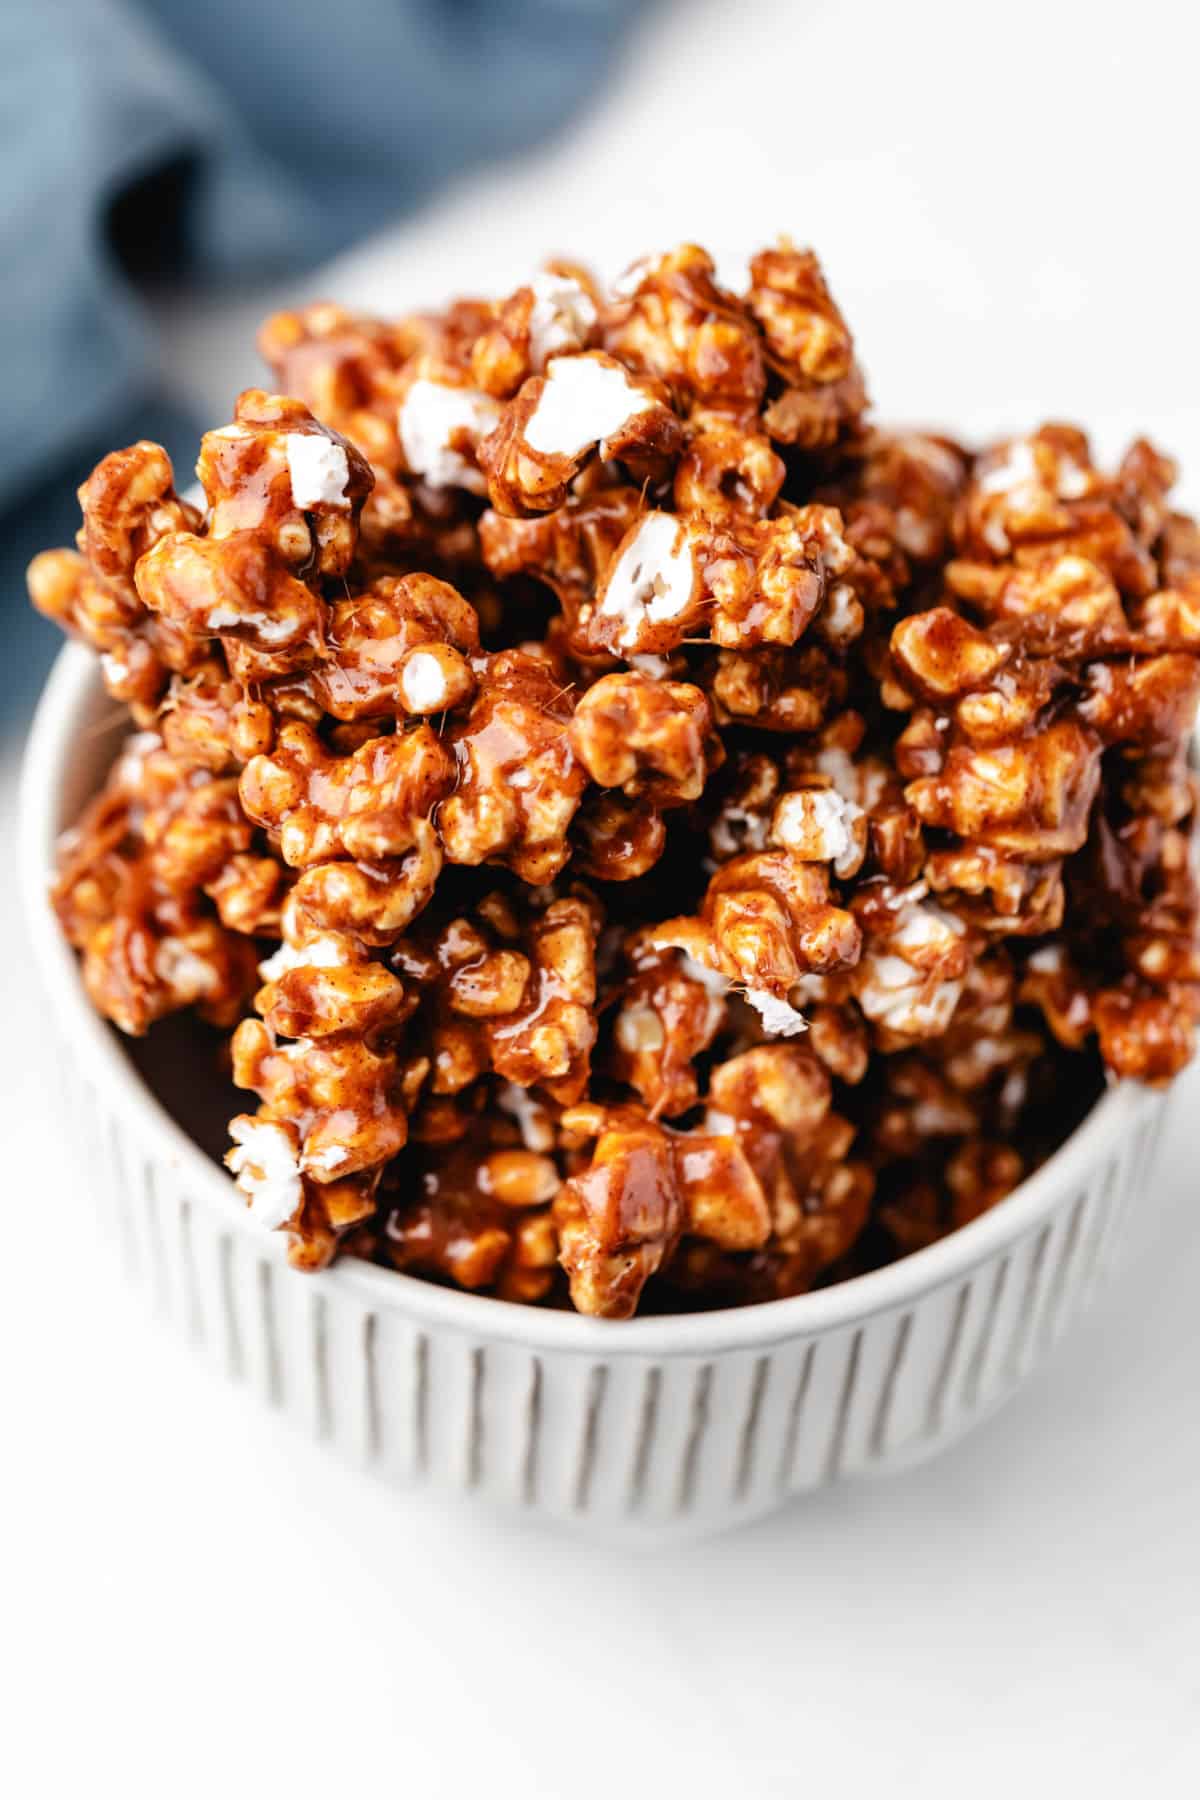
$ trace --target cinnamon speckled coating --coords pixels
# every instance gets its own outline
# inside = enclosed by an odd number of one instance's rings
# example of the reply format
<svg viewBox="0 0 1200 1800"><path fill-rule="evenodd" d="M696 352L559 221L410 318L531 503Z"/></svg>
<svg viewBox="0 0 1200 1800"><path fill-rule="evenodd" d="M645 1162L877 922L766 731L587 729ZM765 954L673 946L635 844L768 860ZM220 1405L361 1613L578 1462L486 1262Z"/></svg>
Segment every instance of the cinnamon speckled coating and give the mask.
<svg viewBox="0 0 1200 1800"><path fill-rule="evenodd" d="M385 320L321 303L268 320L259 340L279 391L248 390L199 449L203 512L178 497L166 452L144 441L106 457L82 488L78 547L44 552L29 569L33 603L100 654L106 687L138 727L64 845L53 901L97 1010L133 1035L189 1010L220 1032L246 1103L229 1160L257 1221L286 1231L293 1263L312 1270L345 1253L482 1293L601 1315L736 1305L798 1293L918 1249L996 1205L1064 1139L1109 1074L1162 1084L1187 1063L1200 1013L1195 783L1187 751L1200 693L1200 527L1171 506L1174 463L1143 438L1109 472L1078 428L1055 422L974 452L940 435L874 425L851 332L813 253L784 240L752 257L739 293L695 244L643 258L609 289L578 265L554 262L506 295Z"/></svg>

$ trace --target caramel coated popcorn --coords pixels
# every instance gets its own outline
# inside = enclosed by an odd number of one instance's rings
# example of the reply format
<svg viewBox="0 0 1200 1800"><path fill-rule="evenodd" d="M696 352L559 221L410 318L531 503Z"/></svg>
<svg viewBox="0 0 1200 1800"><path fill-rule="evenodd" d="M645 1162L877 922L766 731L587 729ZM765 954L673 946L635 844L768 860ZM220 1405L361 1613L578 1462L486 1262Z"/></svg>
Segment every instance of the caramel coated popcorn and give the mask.
<svg viewBox="0 0 1200 1800"><path fill-rule="evenodd" d="M293 1263L315 1270L340 1252L471 1290L613 1318L790 1296L921 1248L997 1204L1059 1144L1110 1075L1165 1083L1188 1061L1200 1012L1200 951L1189 740L1200 694L1200 528L1171 506L1174 464L1144 439L1106 472L1077 428L1054 423L974 452L943 437L874 426L850 330L814 255L785 241L754 256L738 292L697 245L643 258L606 290L585 268L555 261L506 296L383 321L322 304L270 319L259 340L280 392L249 390L199 448L203 511L178 496L166 453L146 442L107 456L82 488L78 547L44 552L29 569L33 603L99 652L106 686L137 727L63 848L53 900L96 1008L131 1035L188 1010L224 1039L239 1102L226 1161L255 1221L287 1234Z"/></svg>

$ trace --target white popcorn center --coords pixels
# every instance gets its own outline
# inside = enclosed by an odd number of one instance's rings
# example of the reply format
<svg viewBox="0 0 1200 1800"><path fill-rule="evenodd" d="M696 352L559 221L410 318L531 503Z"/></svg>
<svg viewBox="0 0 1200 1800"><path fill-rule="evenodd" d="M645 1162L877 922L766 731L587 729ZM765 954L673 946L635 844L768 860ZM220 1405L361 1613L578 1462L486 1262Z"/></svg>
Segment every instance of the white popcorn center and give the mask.
<svg viewBox="0 0 1200 1800"><path fill-rule="evenodd" d="M1003 457L992 465L978 480L978 491L984 495L1011 495L1040 484L1039 472L1033 447L1027 439L1018 439L1009 445Z"/></svg>
<svg viewBox="0 0 1200 1800"><path fill-rule="evenodd" d="M306 1156L306 1167L321 1174L331 1174L346 1163L349 1159L349 1151L342 1145L329 1145Z"/></svg>
<svg viewBox="0 0 1200 1800"><path fill-rule="evenodd" d="M345 447L322 434L290 433L285 436L285 447L294 503L301 511L320 506L348 508L349 466Z"/></svg>
<svg viewBox="0 0 1200 1800"><path fill-rule="evenodd" d="M211 609L206 616L205 623L208 629L215 632L233 629L241 622L241 615L232 608L218 606Z"/></svg>
<svg viewBox="0 0 1200 1800"><path fill-rule="evenodd" d="M205 618L206 629L217 634L234 630L240 626L252 625L257 636L266 644L284 642L294 633L294 621L286 617L279 619L274 618L268 613L252 608L242 611L232 607L219 605L210 609Z"/></svg>
<svg viewBox="0 0 1200 1800"><path fill-rule="evenodd" d="M962 993L962 979L937 980L894 951L949 950L966 929L960 920L932 905L910 904L903 909L886 951L867 951L862 958L857 996L861 1009L870 1020L900 1034L926 1037L946 1031Z"/></svg>
<svg viewBox="0 0 1200 1800"><path fill-rule="evenodd" d="M722 999L729 990L730 983L726 977L718 971L698 961L685 952L681 956L680 968L687 978L703 986L710 995Z"/></svg>
<svg viewBox="0 0 1200 1800"><path fill-rule="evenodd" d="M101 652L99 660L105 680L113 687L127 677L130 671L126 657L118 650Z"/></svg>
<svg viewBox="0 0 1200 1800"><path fill-rule="evenodd" d="M634 653L627 658L630 667L654 680L668 680L671 675L671 664L668 657L654 653Z"/></svg>
<svg viewBox="0 0 1200 1800"><path fill-rule="evenodd" d="M686 532L676 516L653 510L644 516L609 571L599 615L622 621L616 641L621 648L633 648L645 628L680 618L691 606L696 585L696 572Z"/></svg>
<svg viewBox="0 0 1200 1800"><path fill-rule="evenodd" d="M239 1116L231 1122L230 1131L236 1146L227 1156L227 1165L234 1174L239 1188L247 1196L251 1217L266 1230L279 1229L294 1216L303 1201L303 1190L298 1163L290 1134L280 1123Z"/></svg>
<svg viewBox="0 0 1200 1800"><path fill-rule="evenodd" d="M947 1028L961 993L961 983L957 981L938 983L927 991L927 978L901 958L888 954L870 954L862 960L868 977L858 989L858 999L864 1013L873 1021L901 1034L927 1036L940 1034Z"/></svg>
<svg viewBox="0 0 1200 1800"><path fill-rule="evenodd" d="M848 752L837 746L820 751L815 761L820 772L828 777L842 797L861 809L870 811L883 797L887 787L887 774L881 767L855 763Z"/></svg>
<svg viewBox="0 0 1200 1800"><path fill-rule="evenodd" d="M911 1118L912 1127L922 1137L950 1136L970 1132L974 1127L974 1116L969 1108L960 1100L948 1102L932 1098L919 1101L912 1109Z"/></svg>
<svg viewBox="0 0 1200 1800"><path fill-rule="evenodd" d="M116 778L122 785L135 788L140 785L145 773L145 763L148 757L164 747L164 741L159 733L150 730L133 733L123 743L120 757L114 772Z"/></svg>
<svg viewBox="0 0 1200 1800"><path fill-rule="evenodd" d="M855 853L857 847L853 827L863 815L862 809L833 788L803 790L787 794L779 802L773 819L773 835L780 844L802 860L838 863Z"/></svg>
<svg viewBox="0 0 1200 1800"><path fill-rule="evenodd" d="M482 392L466 387L458 387L421 378L413 382L398 413L398 428L405 458L411 472L422 477L432 487L460 487L479 494L486 493L486 481L475 463L451 445L455 437L465 432L473 443L493 430L499 418L498 404Z"/></svg>
<svg viewBox="0 0 1200 1800"><path fill-rule="evenodd" d="M772 1037L789 1037L797 1035L807 1030L807 1022L802 1014L788 1003L764 990L749 988L745 990L745 998L758 1013L765 1031Z"/></svg>
<svg viewBox="0 0 1200 1800"><path fill-rule="evenodd" d="M640 1004L623 1008L617 1019L614 1035L620 1048L628 1054L653 1053L662 1049L666 1041L665 1029L657 1012L650 1005Z"/></svg>
<svg viewBox="0 0 1200 1800"><path fill-rule="evenodd" d="M715 853L724 858L730 858L746 851L760 851L766 849L769 821L765 814L752 812L736 805L729 805L721 813L711 830L710 839Z"/></svg>
<svg viewBox="0 0 1200 1800"><path fill-rule="evenodd" d="M978 490L983 495L1004 497L1016 506L1030 507L1036 505L1044 480L1031 441L1019 438L1009 445L1004 455L978 478ZM1084 467L1059 451L1056 460L1054 490L1058 499L1073 500L1085 497L1089 489L1089 473ZM1010 548L1008 535L1001 517L986 521L982 535L995 554L1006 555Z"/></svg>
<svg viewBox="0 0 1200 1800"><path fill-rule="evenodd" d="M326 969L345 965L349 959L346 945L338 935L330 933L317 935L300 945L285 943L270 957L259 964L258 971L260 978L267 983L277 982L286 973L299 968Z"/></svg>
<svg viewBox="0 0 1200 1800"><path fill-rule="evenodd" d="M979 477L978 487L981 494L1020 497L1024 500L1034 498L1043 481L1033 444L1027 439L1017 439L1010 444L1002 457ZM1089 487L1089 471L1083 466L1060 450L1055 453L1055 492L1059 499L1073 500L1085 497Z"/></svg>
<svg viewBox="0 0 1200 1800"><path fill-rule="evenodd" d="M217 972L210 963L196 954L182 941L173 937L165 937L159 945L155 957L155 971L159 978L178 995L198 999L213 992L218 983Z"/></svg>
<svg viewBox="0 0 1200 1800"><path fill-rule="evenodd" d="M516 1121L525 1149L541 1153L554 1149L555 1143L554 1130L545 1107L530 1094L529 1090L514 1083L508 1083L498 1092L497 1103L500 1109Z"/></svg>
<svg viewBox="0 0 1200 1800"><path fill-rule="evenodd" d="M801 1013L785 999L781 999L765 990L749 987L742 990L744 999L757 1011L767 1033L772 1036L794 1036L808 1029L807 1022ZM722 998L729 993L733 985L726 976L684 953L681 959L681 969L685 975L703 985L714 998Z"/></svg>
<svg viewBox="0 0 1200 1800"><path fill-rule="evenodd" d="M621 429L632 418L648 410L653 403L647 395L632 385L620 365L605 363L590 355L556 357L547 365L544 389L526 424L524 435L528 448L538 454L575 458Z"/></svg>
<svg viewBox="0 0 1200 1800"><path fill-rule="evenodd" d="M436 711L444 705L447 695L447 686L444 673L437 657L430 652L418 651L407 658L400 679L401 694L407 709L414 713L427 713Z"/></svg>
<svg viewBox="0 0 1200 1800"><path fill-rule="evenodd" d="M827 639L836 645L847 644L861 635L864 624L863 608L850 583L838 582L829 592L820 616L822 628Z"/></svg>
<svg viewBox="0 0 1200 1800"><path fill-rule="evenodd" d="M530 283L535 298L529 319L530 361L535 369L541 370L552 356L582 347L597 318L596 307L586 289L573 278L546 271L535 276Z"/></svg>

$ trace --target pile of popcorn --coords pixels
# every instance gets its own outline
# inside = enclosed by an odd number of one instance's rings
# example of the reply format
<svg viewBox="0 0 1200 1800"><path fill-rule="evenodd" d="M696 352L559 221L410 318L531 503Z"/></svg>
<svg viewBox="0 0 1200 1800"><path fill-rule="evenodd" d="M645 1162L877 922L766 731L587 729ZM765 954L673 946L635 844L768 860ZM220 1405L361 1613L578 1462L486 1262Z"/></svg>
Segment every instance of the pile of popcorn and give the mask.
<svg viewBox="0 0 1200 1800"><path fill-rule="evenodd" d="M1186 754L1200 686L1200 528L1169 506L1174 465L1142 440L1106 475L1079 430L1054 424L972 455L947 439L874 427L850 334L813 255L785 242L754 257L742 293L727 291L695 245L637 263L607 293L581 268L556 262L507 297L386 321L319 305L269 320L260 341L279 393L248 391L200 447L204 512L178 496L167 454L147 441L105 457L81 489L79 549L45 552L29 570L33 603L99 652L105 683L137 727L63 849L54 901L95 1006L128 1034L184 1008L221 1030L234 1083L258 1102L231 1120L228 1162L257 1222L288 1234L292 1262L315 1270L343 1251L474 1290L611 1317L790 1296L925 1245L1000 1201L1078 1122L1107 1074L1164 1083L1187 1062L1200 1009L1197 888L1189 851L1198 794Z"/></svg>

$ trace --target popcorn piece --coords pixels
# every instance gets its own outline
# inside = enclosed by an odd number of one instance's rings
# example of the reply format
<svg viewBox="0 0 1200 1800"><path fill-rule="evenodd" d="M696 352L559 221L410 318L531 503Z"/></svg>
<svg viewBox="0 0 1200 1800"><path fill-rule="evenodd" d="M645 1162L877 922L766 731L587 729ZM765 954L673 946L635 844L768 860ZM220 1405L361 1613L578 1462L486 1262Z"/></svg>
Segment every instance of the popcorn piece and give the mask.
<svg viewBox="0 0 1200 1800"><path fill-rule="evenodd" d="M591 778L603 787L620 788L632 798L644 795L660 807L678 805L699 799L710 771L723 755L714 733L709 705L701 690L687 683L660 682L633 670L604 677L581 697L568 730L572 747Z"/></svg>
<svg viewBox="0 0 1200 1800"><path fill-rule="evenodd" d="M673 1133L628 1111L606 1126L602 1108L587 1108L566 1116L566 1123L588 1130L596 1114L599 1138L588 1169L565 1184L553 1206L562 1262L570 1279L573 1304L582 1312L613 1318L630 1317L646 1281L669 1259L685 1231L710 1240L725 1249L743 1250L764 1242L769 1231L769 1215L763 1190L733 1139L696 1133Z"/></svg>
<svg viewBox="0 0 1200 1800"><path fill-rule="evenodd" d="M698 574L686 526L672 515L651 511L634 527L610 565L603 584L597 619L614 622L607 633L616 647L626 651L654 649L661 637L664 646L678 640L682 628L695 610L699 596Z"/></svg>
<svg viewBox="0 0 1200 1800"><path fill-rule="evenodd" d="M266 679L307 666L317 654L324 640L325 612L323 601L279 563L259 534L249 531L217 541L183 532L164 537L139 562L136 574L138 594L146 608L194 637L219 637L243 679Z"/></svg>
<svg viewBox="0 0 1200 1800"><path fill-rule="evenodd" d="M761 335L739 302L717 285L713 260L698 246L685 244L663 256L641 259L612 287L613 304L603 322L604 347L627 366L663 380L689 409L709 409L740 421L757 413L766 383Z"/></svg>
<svg viewBox="0 0 1200 1800"><path fill-rule="evenodd" d="M963 991L961 979L966 967L965 928L959 918L929 903L907 902L889 920L884 941L869 940L853 980L854 993L867 1019L892 1037L905 1039L935 1037L946 1031Z"/></svg>
<svg viewBox="0 0 1200 1800"><path fill-rule="evenodd" d="M237 1017L254 980L254 945L220 920L208 895L251 838L228 782L214 780L202 766L181 761L166 750L157 734L141 733L117 760L107 783L60 845L59 872L51 897L66 936L83 954L83 980L95 1007L128 1035L140 1036L167 1014L193 1007L210 1022L228 1027Z"/></svg>
<svg viewBox="0 0 1200 1800"><path fill-rule="evenodd" d="M292 1260L305 1267L319 1267L333 1255L338 1237L370 1215L381 1170L403 1146L407 1137L407 1113L429 1065L418 1062L405 1069L391 1048L374 1049L348 1031L283 1043L258 1019L246 1019L237 1027L232 1040L234 1083L257 1093L263 1105L258 1116L288 1127L302 1184L303 1203L298 1215L288 1218Z"/></svg>
<svg viewBox="0 0 1200 1800"><path fill-rule="evenodd" d="M783 999L805 972L825 973L856 963L861 943L859 929L849 914L830 903L828 877L822 868L781 851L769 850L733 859L720 868L710 882L701 913L711 928L722 967L751 990L764 989Z"/></svg>
<svg viewBox="0 0 1200 1800"><path fill-rule="evenodd" d="M676 467L673 494L677 513L698 512L715 521L730 523L740 518L767 518L785 481L786 466L764 435L748 433L718 417L706 422L690 439Z"/></svg>
<svg viewBox="0 0 1200 1800"><path fill-rule="evenodd" d="M544 368L550 358L565 352L583 349L597 321L597 309L593 298L580 281L571 276L548 270L534 276L530 284L534 300L529 319L530 362L535 371Z"/></svg>
<svg viewBox="0 0 1200 1800"><path fill-rule="evenodd" d="M542 271L493 309L493 319L471 346L470 367L472 377L482 390L500 399L510 398L529 375L542 373L553 356L586 349L593 335L598 315L596 291L584 271L557 264Z"/></svg>
<svg viewBox="0 0 1200 1800"><path fill-rule="evenodd" d="M138 597L133 578L138 560L162 538L200 523L197 512L175 495L171 462L159 445L142 442L104 458L78 492L84 520L78 539L79 551L45 551L31 561L27 577L30 598L37 609L99 652L106 685L113 698L131 706L138 723L147 724L173 670L185 674L204 660L204 640L175 622L153 618Z"/></svg>
<svg viewBox="0 0 1200 1800"><path fill-rule="evenodd" d="M727 1012L723 1000L729 986L722 976L676 952L663 953L647 946L636 955L635 971L620 991L620 1007L614 1023L611 1067L615 1078L633 1087L652 1118L673 1117L690 1109L700 1095L695 1059L708 1049L726 1022Z"/></svg>
<svg viewBox="0 0 1200 1800"><path fill-rule="evenodd" d="M259 965L259 976L265 985L255 997L255 1007L273 1033L297 1039L325 1037L346 1031L367 1037L398 1026L411 1010L400 981L381 962L372 961L357 938L345 932L313 932L307 929L303 913L294 895L285 907L281 928L286 936L278 951Z"/></svg>
<svg viewBox="0 0 1200 1800"><path fill-rule="evenodd" d="M477 697L465 722L456 727L450 739L458 768L454 791L440 806L439 831L449 861L471 865L502 859L531 884L548 882L561 870L571 850L565 836L586 782L586 774L573 753L566 728L572 715L568 692L545 661L521 651L505 651L490 660Z"/></svg>
<svg viewBox="0 0 1200 1800"><path fill-rule="evenodd" d="M852 365L852 339L841 315L831 297L816 258L812 251L797 251L785 242L779 249L763 251L753 259L747 305L762 326L770 350L792 377L827 383L846 377Z"/></svg>
<svg viewBox="0 0 1200 1800"><path fill-rule="evenodd" d="M164 743L177 757L203 764L216 775L238 769L255 754L269 752L275 735L275 713L265 700L248 695L243 683L233 680L222 656L209 654L188 676L174 675L160 706L159 715Z"/></svg>
<svg viewBox="0 0 1200 1800"><path fill-rule="evenodd" d="M430 728L422 724L400 736L371 738L349 757L331 757L309 726L293 721L281 729L273 755L253 759L242 773L239 791L249 817L277 833L281 854L289 866L304 868L342 856L369 861L403 854L417 843L417 825L425 820L453 780L452 760Z"/></svg>
<svg viewBox="0 0 1200 1800"><path fill-rule="evenodd" d="M576 461L592 447L622 432L654 403L651 395L633 384L622 367L610 359L588 354L557 359L549 366L543 386L524 426L524 442L533 453Z"/></svg>
<svg viewBox="0 0 1200 1800"><path fill-rule="evenodd" d="M407 469L435 488L461 488L476 494L486 493L486 480L475 460L476 447L496 426L499 411L494 400L479 391L418 376L409 387L399 410L399 434Z"/></svg>
<svg viewBox="0 0 1200 1800"><path fill-rule="evenodd" d="M892 634L891 653L904 677L925 697L935 701L950 699L987 683L1012 655L1012 645L996 644L945 607L936 607L901 622Z"/></svg>
<svg viewBox="0 0 1200 1800"><path fill-rule="evenodd" d="M1108 743L1133 743L1150 750L1187 739L1194 727L1200 693L1200 665L1192 654L1169 653L1158 656L1090 664L1087 673L1089 690L1079 707L1080 716Z"/></svg>
<svg viewBox="0 0 1200 1800"><path fill-rule="evenodd" d="M548 586L558 598L572 627L583 604L591 599L597 583L625 535L644 509L640 490L624 485L566 497L565 504L540 517L513 518L489 509L480 519L480 548L490 573L501 578L527 574Z"/></svg>
<svg viewBox="0 0 1200 1800"><path fill-rule="evenodd" d="M134 598L133 576L138 560L162 538L174 531L189 529L196 521L196 512L175 495L173 468L162 447L142 440L125 451L117 451L104 458L78 491L83 521L77 545L98 580L130 601Z"/></svg>
<svg viewBox="0 0 1200 1800"><path fill-rule="evenodd" d="M296 906L309 928L332 929L351 932L370 945L389 945L408 928L431 900L443 866L443 856L434 825L427 819L414 819L404 835L411 839L410 848L402 854L361 862L327 861L305 868L293 890Z"/></svg>
<svg viewBox="0 0 1200 1800"><path fill-rule="evenodd" d="M801 1012L768 991L748 987L745 991L745 998L759 1015L764 1031L771 1037L790 1037L808 1030L807 1021Z"/></svg>
<svg viewBox="0 0 1200 1800"><path fill-rule="evenodd" d="M317 1269L340 1251L532 1304L563 1297L596 1315L766 1301L873 1265L979 1216L1055 1148L1110 1074L1164 1082L1189 1058L1200 1013L1200 895L1190 850L1200 804L1186 749L1200 688L1200 528L1170 507L1174 464L1143 440L1108 474L1078 430L1053 424L973 456L945 438L869 427L852 338L812 254L782 242L724 280L696 245L646 259L603 300L584 270L558 264L511 294L384 321L319 304L270 320L262 339L281 393L250 390L200 448L205 517L177 497L165 452L141 443L104 460L82 488L80 549L46 552L29 570L34 603L96 649L108 688L141 727L64 847L54 901L97 1008L131 1033L188 1009L230 1036L234 1077L260 1104L234 1121L230 1160L257 1218L286 1231L294 1264Z"/></svg>
<svg viewBox="0 0 1200 1800"><path fill-rule="evenodd" d="M812 450L829 447L855 430L866 405L865 387L854 361L852 338L826 284L817 259L811 251L796 250L784 239L777 248L759 253L751 262L751 281L745 305L762 327L770 355L786 384L783 391L765 410L762 419L771 437L780 442Z"/></svg>
<svg viewBox="0 0 1200 1800"><path fill-rule="evenodd" d="M862 862L866 846L866 824L864 811L833 788L813 788L789 792L780 799L771 820L770 839L806 861L830 862L838 876L844 879L856 873Z"/></svg>
<svg viewBox="0 0 1200 1800"><path fill-rule="evenodd" d="M261 550L306 578L344 575L357 549L358 518L375 482L370 466L352 444L328 430L297 400L251 388L238 396L232 424L208 433L203 439L197 472L210 506L205 542L212 545L230 538L242 544L251 533Z"/></svg>
<svg viewBox="0 0 1200 1800"><path fill-rule="evenodd" d="M349 507L350 501L347 492L350 474L346 448L335 441L321 436L290 433L284 439L294 504L303 511L316 506Z"/></svg>
<svg viewBox="0 0 1200 1800"><path fill-rule="evenodd" d="M433 654L446 684L446 696L433 710L460 705L470 698L476 685L472 662L479 649L479 622L474 608L447 582L422 574L379 577L366 592L337 602L330 608L325 653L307 675L310 691L322 710L345 722L395 719L399 713L420 711L402 689L401 679L410 658L420 649Z"/></svg>
<svg viewBox="0 0 1200 1800"><path fill-rule="evenodd" d="M489 1028L492 1066L505 1080L527 1087L536 1084L561 1104L574 1104L586 1087L590 1053L596 1037L595 919L584 901L566 898L553 901L525 937L531 973L518 1004L509 1015L496 1018Z"/></svg>
<svg viewBox="0 0 1200 1800"><path fill-rule="evenodd" d="M831 577L847 572L855 556L840 534L840 516L829 508L809 507L790 511L786 516L722 530L694 517L681 521L665 513L650 512L634 527L610 564L602 582L598 604L587 618L587 633L596 648L658 653L681 644L701 614L714 643L746 649L766 643L795 644L824 599Z"/></svg>
<svg viewBox="0 0 1200 1800"><path fill-rule="evenodd" d="M381 1259L396 1268L434 1274L473 1291L490 1290L502 1298L531 1302L541 1299L551 1287L556 1267L557 1240L547 1203L559 1189L561 1178L552 1159L523 1150L489 1148L485 1129L476 1129L464 1140L448 1146L431 1146L421 1151L413 1193L386 1197L379 1239Z"/></svg>
<svg viewBox="0 0 1200 1800"><path fill-rule="evenodd" d="M547 511L562 504L581 467L598 451L603 460L624 462L635 476L657 479L667 469L680 444L681 425L655 383L630 375L622 364L598 351L553 357L544 376L532 376L503 410L497 428L479 447L480 465L488 476L488 491L493 505L504 514Z"/></svg>
<svg viewBox="0 0 1200 1800"><path fill-rule="evenodd" d="M856 964L861 946L861 932L852 915L830 904L828 876L822 868L778 850L739 856L724 864L711 879L698 918L673 919L645 933L639 941L654 949L681 948L693 962L714 973L743 994L771 1035L793 1035L807 1028L805 1018L791 1002L794 993L807 975L836 971Z"/></svg>
<svg viewBox="0 0 1200 1800"><path fill-rule="evenodd" d="M398 669L398 691L401 704L410 715L421 716L453 709L469 700L475 689L475 677L465 658L451 646L436 645L409 651Z"/></svg>
<svg viewBox="0 0 1200 1800"><path fill-rule="evenodd" d="M756 649L745 651L720 650L711 679L711 691L718 724L752 725L755 729L793 734L817 731L844 700L847 689L845 675L833 665L826 652L813 644L792 650Z"/></svg>
<svg viewBox="0 0 1200 1800"><path fill-rule="evenodd" d="M711 1105L733 1122L753 1162L773 1156L778 1145L755 1143L753 1139L785 1133L805 1146L828 1114L831 1101L831 1083L827 1074L807 1050L790 1046L769 1046L752 1049L715 1066L710 1085Z"/></svg>
<svg viewBox="0 0 1200 1800"><path fill-rule="evenodd" d="M1114 489L1093 466L1089 443L1083 433L1064 425L1045 425L1032 435L993 447L979 458L961 505L956 531L957 546L972 562L951 565L949 573L956 586L969 573L986 583L989 563L1070 550L1098 566L1124 594L1148 594L1155 585L1154 563L1114 504Z"/></svg>
<svg viewBox="0 0 1200 1800"><path fill-rule="evenodd" d="M293 1220L304 1199L294 1129L287 1124L240 1114L230 1122L229 1132L236 1146L225 1157L226 1164L235 1176L239 1187L247 1197L250 1216L266 1230L279 1230Z"/></svg>
<svg viewBox="0 0 1200 1800"><path fill-rule="evenodd" d="M980 751L960 745L949 750L942 772L910 782L905 794L921 821L995 848L1041 861L1080 849L1086 837L1089 815L1100 783L1100 741L1093 732L1067 718L1022 742Z"/></svg>
<svg viewBox="0 0 1200 1800"><path fill-rule="evenodd" d="M897 433L876 428L867 433L860 462L852 462L836 483L819 497L839 506L845 515L850 536L859 552L889 566L902 584L909 579L910 565L939 564L948 553L956 504L966 485L971 461L964 450L947 439L914 433Z"/></svg>

